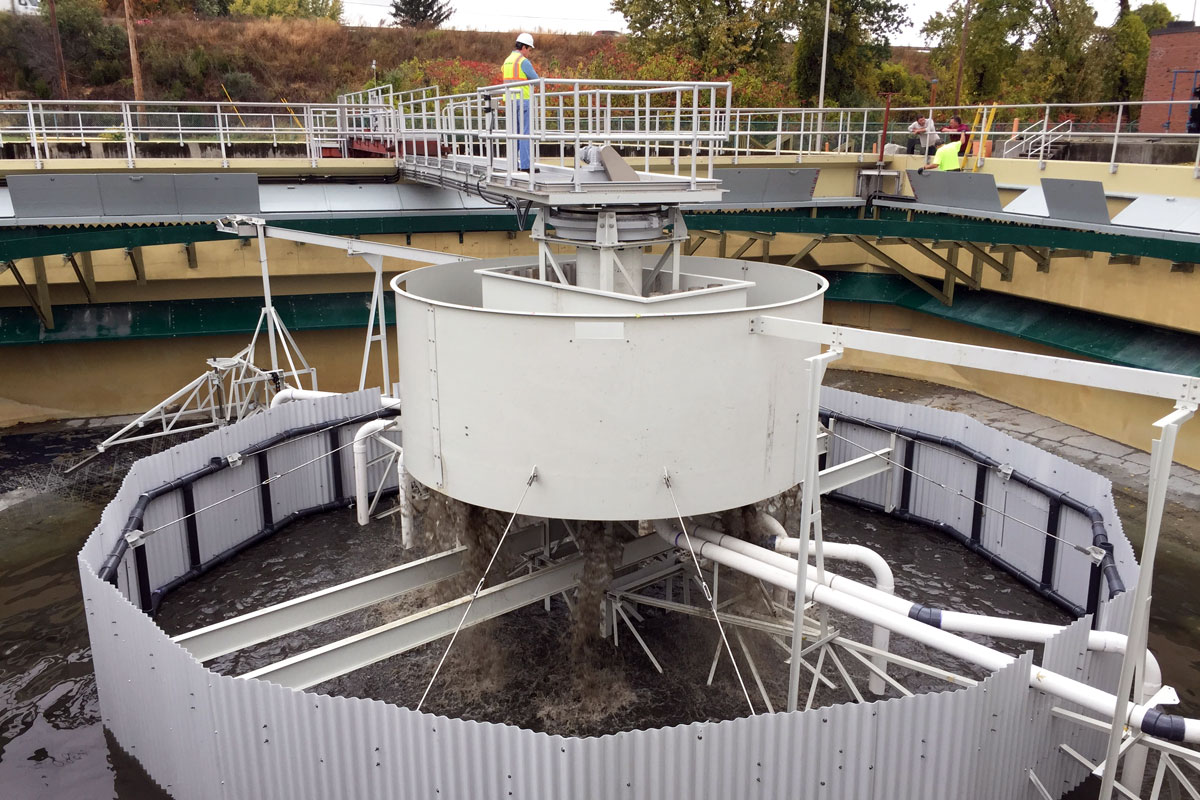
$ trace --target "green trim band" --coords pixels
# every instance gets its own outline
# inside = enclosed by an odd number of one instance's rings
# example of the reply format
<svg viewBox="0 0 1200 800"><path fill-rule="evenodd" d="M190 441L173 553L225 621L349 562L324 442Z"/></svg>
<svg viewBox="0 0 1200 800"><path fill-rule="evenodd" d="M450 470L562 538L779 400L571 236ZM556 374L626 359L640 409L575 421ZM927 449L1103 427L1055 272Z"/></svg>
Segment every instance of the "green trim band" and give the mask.
<svg viewBox="0 0 1200 800"><path fill-rule="evenodd" d="M828 301L888 304L1067 351L1075 355L1126 366L1200 376L1200 336L988 291L958 290L953 307L946 307L903 278L885 273L829 272ZM25 307L0 308L0 346L252 333L259 316L262 298L244 297L82 305L55 306L56 330L44 331L32 309ZM290 331L362 328L367 321L370 293L349 292L312 295L276 295L273 302ZM384 293L389 322L393 317L391 293Z"/></svg>

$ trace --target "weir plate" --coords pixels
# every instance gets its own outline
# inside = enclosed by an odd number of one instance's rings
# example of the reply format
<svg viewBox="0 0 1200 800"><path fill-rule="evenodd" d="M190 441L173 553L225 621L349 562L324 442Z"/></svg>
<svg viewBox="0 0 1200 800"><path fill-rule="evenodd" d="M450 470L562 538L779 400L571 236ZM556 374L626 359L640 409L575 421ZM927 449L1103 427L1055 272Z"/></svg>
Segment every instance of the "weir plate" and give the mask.
<svg viewBox="0 0 1200 800"><path fill-rule="evenodd" d="M533 468L539 476L521 506L522 513L553 518L612 520L667 518L682 515L717 512L771 497L801 482L802 421L806 412L804 358L818 353L818 346L750 335L751 319L762 314L820 323L826 280L816 274L776 265L727 259L683 257L680 290L643 297L536 280L537 264L529 256L423 268L394 278L406 468L416 480L459 500L511 513ZM664 467L671 474L672 490L664 485Z"/></svg>

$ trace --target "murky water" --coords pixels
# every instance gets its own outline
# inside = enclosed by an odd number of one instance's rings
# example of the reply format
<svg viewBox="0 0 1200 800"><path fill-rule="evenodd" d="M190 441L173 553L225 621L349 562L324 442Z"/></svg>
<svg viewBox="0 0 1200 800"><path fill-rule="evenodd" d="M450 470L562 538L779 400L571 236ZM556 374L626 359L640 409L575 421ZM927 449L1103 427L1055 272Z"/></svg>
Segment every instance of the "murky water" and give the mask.
<svg viewBox="0 0 1200 800"><path fill-rule="evenodd" d="M77 578L76 552L98 519L100 506L83 500L44 495L0 511L0 785L3 798L150 798L166 796L103 734ZM426 704L426 710L579 735L746 715L747 703L724 656L710 688L704 684L719 640L712 622L647 611L638 629L665 670L660 675L626 630L599 670L572 658L572 627L563 601L556 597L548 614L539 604L472 631L458 642ZM170 632L195 628L418 556L400 549L398 532L384 522L360 530L348 511L301 522L168 597L159 621ZM896 570L897 594L939 606L1062 623L1065 616L941 535L835 503L827 503L824 529L831 540L869 544L881 551ZM1172 571L1172 555L1189 547L1168 529L1167 556L1156 591L1154 648L1184 700L1182 713L1200 712L1200 642L1194 623L1200 611L1186 576ZM319 692L374 697L412 706L424 690L445 644L439 642L314 688ZM428 597L414 597L373 608L214 661L215 670L237 674L280 658L281 654L320 645L416 609ZM744 636L776 709L785 703L787 670L780 647L760 633ZM911 642L896 639L895 650L957 671L963 666ZM36 461L35 449L11 436L0 438L0 460ZM756 590L721 572L721 597L744 588L749 604L757 603ZM912 688L940 688L939 681L897 671ZM853 621L832 619L859 640L870 636ZM816 704L842 701L843 695L821 688ZM755 710L762 711L764 702L746 676ZM843 575L868 578L848 564L838 566ZM1012 644L981 640L1012 652ZM1122 497L1122 512L1136 499Z"/></svg>

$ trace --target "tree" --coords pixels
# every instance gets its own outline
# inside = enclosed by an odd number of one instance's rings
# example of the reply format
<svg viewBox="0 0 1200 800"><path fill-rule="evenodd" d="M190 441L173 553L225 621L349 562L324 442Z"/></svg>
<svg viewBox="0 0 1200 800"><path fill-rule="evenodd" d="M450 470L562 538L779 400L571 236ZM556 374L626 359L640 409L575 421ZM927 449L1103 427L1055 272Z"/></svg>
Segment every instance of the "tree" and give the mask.
<svg viewBox="0 0 1200 800"><path fill-rule="evenodd" d="M899 30L908 20L904 5L898 0L831 0L825 99L827 105L877 105L874 93L876 73L881 63L890 56L889 36ZM792 87L799 97L815 103L819 96L825 10L825 0L802 0L798 21L799 34L792 67Z"/></svg>
<svg viewBox="0 0 1200 800"><path fill-rule="evenodd" d="M301 18L326 18L340 23L343 8L341 0L232 0L228 7L230 15L266 17Z"/></svg>
<svg viewBox="0 0 1200 800"><path fill-rule="evenodd" d="M392 0L392 17L399 26L418 28L436 28L448 20L454 11L447 0Z"/></svg>
<svg viewBox="0 0 1200 800"><path fill-rule="evenodd" d="M1161 2L1151 2L1140 6L1132 11L1143 21L1147 32L1165 28L1168 24L1176 19L1166 4Z"/></svg>
<svg viewBox="0 0 1200 800"><path fill-rule="evenodd" d="M970 25L964 55L962 98L964 102L979 102L998 98L1032 34L1031 19L1034 3L1030 0L972 0ZM948 92L955 84L959 47L963 26L964 2L957 2L944 12L939 12L928 19L921 32L932 44L931 63Z"/></svg>
<svg viewBox="0 0 1200 800"><path fill-rule="evenodd" d="M776 61L787 30L794 24L797 0L613 0L612 9L622 14L627 20L634 49L642 55L674 50L685 53L699 60L705 69L720 74L725 74L742 65Z"/></svg>
<svg viewBox="0 0 1200 800"><path fill-rule="evenodd" d="M1100 60L1103 79L1100 97L1105 100L1129 101L1141 99L1144 86L1150 45L1150 41L1142 16L1131 12L1120 17L1113 26L1099 34L1095 46Z"/></svg>

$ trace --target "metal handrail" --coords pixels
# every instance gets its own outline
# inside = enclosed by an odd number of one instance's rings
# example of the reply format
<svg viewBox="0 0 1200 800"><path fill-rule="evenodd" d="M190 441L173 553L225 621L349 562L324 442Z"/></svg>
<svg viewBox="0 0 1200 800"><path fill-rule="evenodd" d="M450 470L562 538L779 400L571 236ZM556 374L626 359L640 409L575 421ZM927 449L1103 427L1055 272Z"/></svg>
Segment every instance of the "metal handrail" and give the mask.
<svg viewBox="0 0 1200 800"><path fill-rule="evenodd" d="M82 100L62 101L0 101L0 144L27 144L37 167L59 156L59 145L104 146L106 156L119 146L130 167L140 158L162 157L161 151L149 152L148 143L213 146L227 165L230 147L242 144L299 145L315 161L331 148L344 156L355 137L383 141L394 147L397 161L404 160L400 140L417 132L446 139L445 147L482 154L490 145L500 158L505 144L527 139L554 150L565 163L569 148L598 144L616 144L649 169L649 159L667 156L678 170L681 157L705 157L790 156L799 161L830 150L862 156L877 150L879 141L897 143L906 137L905 124L917 115L970 115L977 106L891 108L887 132L883 130L884 109L876 107L830 108L733 108L728 82L541 80L487 86L462 95L442 95L436 86L396 92L389 84L341 96L336 103L317 104ZM1200 178L1200 138L1195 134L1131 130L1137 112L1189 101L1169 101L995 106L998 121L1019 125L1010 134L1000 133L1002 157L1021 151L1044 159L1055 142L1111 141L1110 169L1116 171L1119 142L1132 139L1196 143L1195 174ZM529 133L508 130L507 99L528 86L534 111ZM1109 116L1080 126L1079 117ZM11 156L26 157L22 147Z"/></svg>

